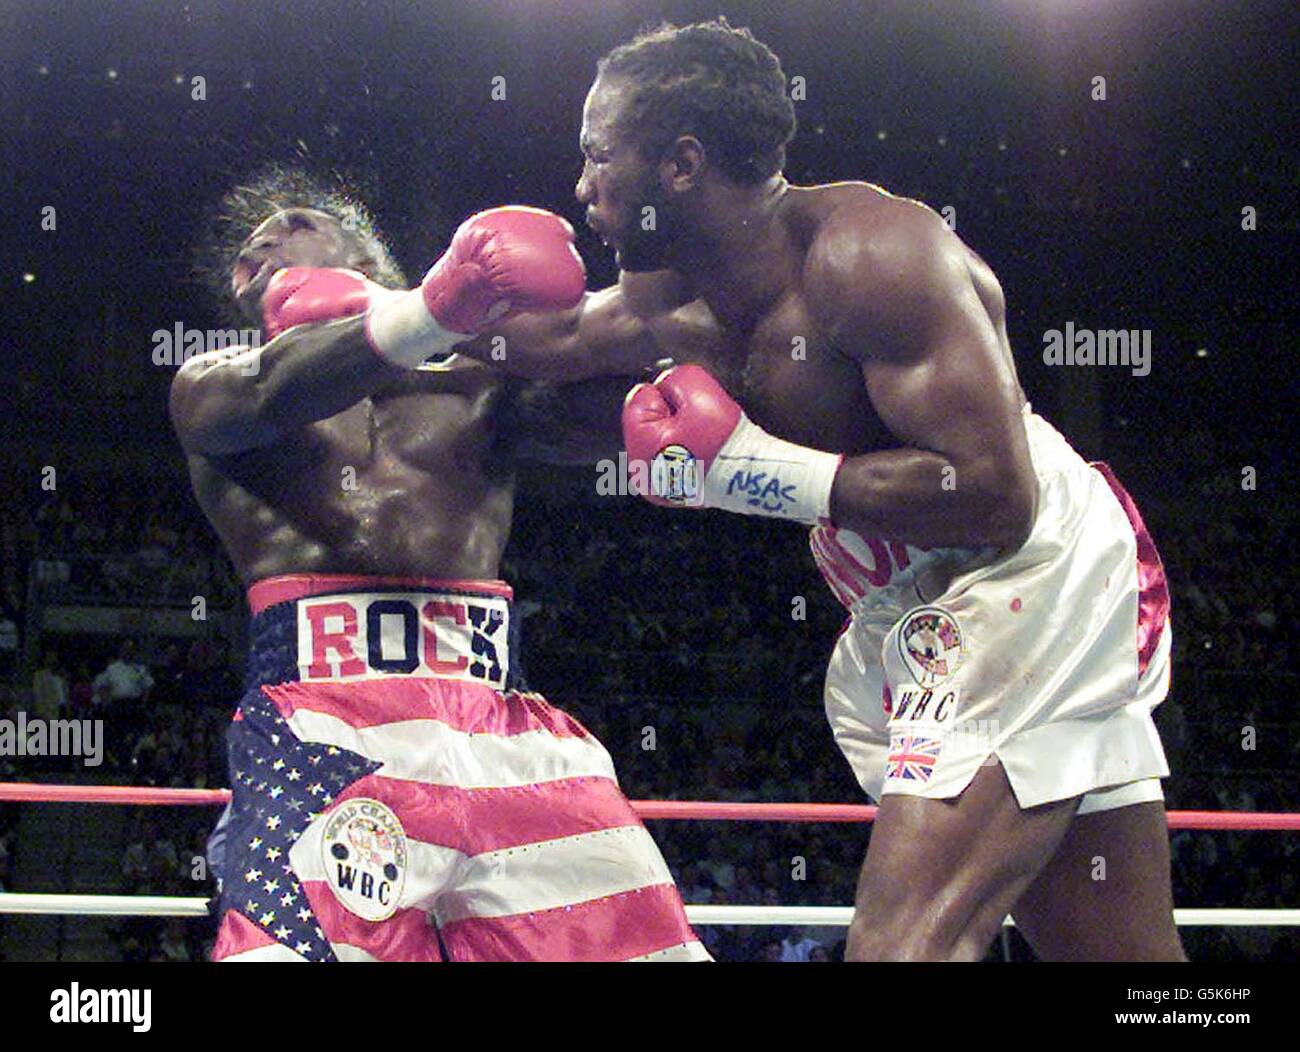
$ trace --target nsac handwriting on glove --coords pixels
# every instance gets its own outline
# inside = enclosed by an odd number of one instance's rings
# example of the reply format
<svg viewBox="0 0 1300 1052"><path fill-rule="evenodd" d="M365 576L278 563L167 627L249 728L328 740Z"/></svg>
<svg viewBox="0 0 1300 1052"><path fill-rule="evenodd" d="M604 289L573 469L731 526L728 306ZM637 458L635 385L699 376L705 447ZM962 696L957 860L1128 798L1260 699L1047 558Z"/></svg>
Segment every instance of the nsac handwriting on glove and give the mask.
<svg viewBox="0 0 1300 1052"><path fill-rule="evenodd" d="M661 506L709 507L812 524L830 519L830 491L843 456L804 447L772 436L752 422L708 371L690 363L667 370L654 383L637 385L626 396L622 417L624 441L630 463L641 469L632 471L632 491Z"/></svg>

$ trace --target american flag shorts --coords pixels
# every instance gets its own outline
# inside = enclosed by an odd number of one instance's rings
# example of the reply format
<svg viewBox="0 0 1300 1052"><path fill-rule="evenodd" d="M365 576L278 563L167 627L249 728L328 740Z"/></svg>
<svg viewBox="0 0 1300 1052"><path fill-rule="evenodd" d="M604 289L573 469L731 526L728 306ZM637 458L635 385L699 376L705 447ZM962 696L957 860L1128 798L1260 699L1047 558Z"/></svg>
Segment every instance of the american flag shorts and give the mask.
<svg viewBox="0 0 1300 1052"><path fill-rule="evenodd" d="M577 721L533 693L510 686L510 589L496 582L404 581L313 576L260 582L249 593L254 612L250 685L228 734L232 799L222 870L221 923L213 960L706 960L709 956L687 923L684 907L662 856L618 785L607 750Z"/></svg>

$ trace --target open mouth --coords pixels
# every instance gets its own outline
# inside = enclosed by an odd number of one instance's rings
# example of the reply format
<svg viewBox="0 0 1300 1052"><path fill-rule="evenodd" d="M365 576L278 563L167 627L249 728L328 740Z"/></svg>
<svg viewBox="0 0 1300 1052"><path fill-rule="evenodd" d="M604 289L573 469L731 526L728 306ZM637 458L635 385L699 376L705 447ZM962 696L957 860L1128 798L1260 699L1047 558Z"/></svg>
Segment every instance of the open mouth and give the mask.
<svg viewBox="0 0 1300 1052"><path fill-rule="evenodd" d="M241 300L262 291L272 275L278 269L269 258L258 262L238 262L234 268L232 275L232 285L235 298Z"/></svg>

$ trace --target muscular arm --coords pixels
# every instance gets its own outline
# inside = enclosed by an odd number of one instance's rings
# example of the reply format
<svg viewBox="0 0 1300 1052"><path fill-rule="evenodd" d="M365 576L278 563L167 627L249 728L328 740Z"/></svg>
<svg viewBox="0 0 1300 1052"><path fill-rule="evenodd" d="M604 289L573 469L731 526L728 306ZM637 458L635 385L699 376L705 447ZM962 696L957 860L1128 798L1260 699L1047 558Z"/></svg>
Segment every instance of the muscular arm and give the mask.
<svg viewBox="0 0 1300 1052"><path fill-rule="evenodd" d="M563 464L583 464L616 457L623 447L620 417L625 395L636 383L652 379L666 364L714 360L723 353L725 337L704 302L686 297L679 279L665 271L652 274L622 274L619 286L588 296L602 298L585 323L556 322L553 334L563 330L563 336L549 343L545 338L533 344L532 361L541 365L552 355L557 368L541 371L548 379L518 382L502 429L520 458ZM527 321L535 334L556 317L539 315L514 320Z"/></svg>
<svg viewBox="0 0 1300 1052"><path fill-rule="evenodd" d="M857 211L833 217L809 255L806 286L813 311L827 329L836 347L859 362L870 400L885 425L906 447L847 458L836 476L831 498L834 522L861 533L889 537L923 546L1020 546L1028 536L1035 512L1036 488L1022 417L1022 396L1010 361L974 283L967 251L934 214L911 203L890 200L874 211Z"/></svg>
<svg viewBox="0 0 1300 1052"><path fill-rule="evenodd" d="M504 440L512 444L514 455L520 459L567 465L591 464L603 459L615 459L622 449L621 414L624 397L629 389L646 375L601 377L565 384L543 381L520 382L515 384L503 422Z"/></svg>
<svg viewBox="0 0 1300 1052"><path fill-rule="evenodd" d="M672 353L672 348L662 348L659 322L692 301L679 277L668 272L633 274L623 272L616 286L587 294L573 310L519 314L456 346L456 351L498 367L514 377L569 382L600 376L635 374Z"/></svg>
<svg viewBox="0 0 1300 1052"><path fill-rule="evenodd" d="M267 344L235 353L216 351L194 357L181 367L171 385L170 408L173 423L186 449L193 454L223 455L269 445L282 435L308 423L333 416L371 394L401 371L380 359L367 343L364 316L359 315L328 322L298 326L281 334Z"/></svg>

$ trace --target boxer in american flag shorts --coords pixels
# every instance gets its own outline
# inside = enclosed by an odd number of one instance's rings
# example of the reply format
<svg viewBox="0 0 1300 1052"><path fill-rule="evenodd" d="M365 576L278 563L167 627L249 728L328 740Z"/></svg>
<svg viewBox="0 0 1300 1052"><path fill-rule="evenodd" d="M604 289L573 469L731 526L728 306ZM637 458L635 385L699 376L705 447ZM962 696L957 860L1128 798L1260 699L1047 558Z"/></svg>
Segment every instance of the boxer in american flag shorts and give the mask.
<svg viewBox="0 0 1300 1052"><path fill-rule="evenodd" d="M629 378L567 385L523 384L482 363L499 344L566 351L585 343L649 346L644 320L657 312L655 283L589 294L567 222L542 210L507 206L471 217L418 287L409 291L364 208L352 197L297 170L275 167L228 194L209 246L209 265L244 320L261 324L263 343L195 356L181 366L171 388L171 416L187 455L194 492L246 584L252 617L247 688L228 735L233 800L210 845L221 891L217 960L707 960L662 857L619 788L607 752L577 721L525 690L518 675L511 590L497 578L510 524L516 467L529 459L582 462L619 449L619 406Z"/></svg>
<svg viewBox="0 0 1300 1052"><path fill-rule="evenodd" d="M441 945L453 960L697 960L706 955L690 931L678 893L656 846L618 787L608 753L577 721L519 685L512 666L514 630L511 588L499 581L449 582L289 574L259 582L248 591L252 618L248 689L229 736L233 798L222 877L222 922L214 958L230 960L439 960Z"/></svg>

